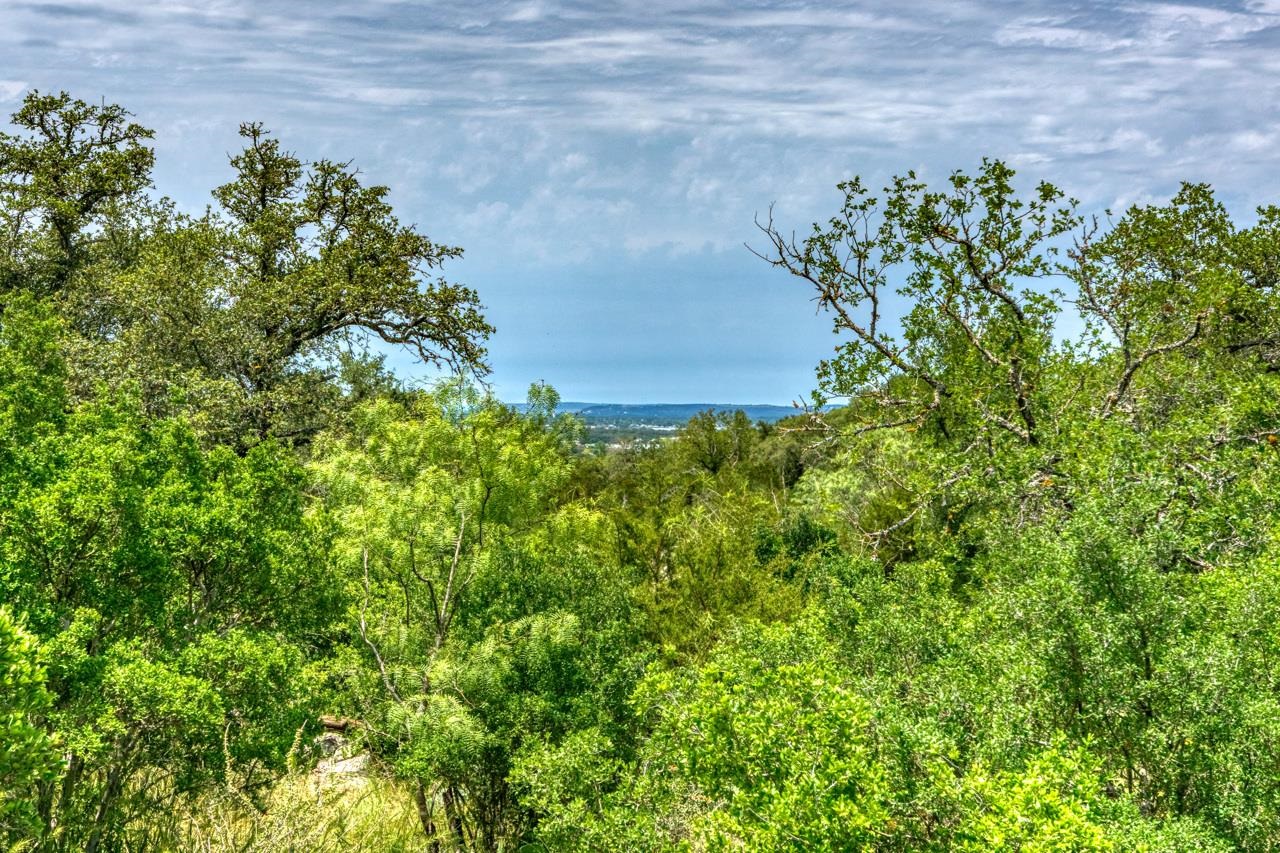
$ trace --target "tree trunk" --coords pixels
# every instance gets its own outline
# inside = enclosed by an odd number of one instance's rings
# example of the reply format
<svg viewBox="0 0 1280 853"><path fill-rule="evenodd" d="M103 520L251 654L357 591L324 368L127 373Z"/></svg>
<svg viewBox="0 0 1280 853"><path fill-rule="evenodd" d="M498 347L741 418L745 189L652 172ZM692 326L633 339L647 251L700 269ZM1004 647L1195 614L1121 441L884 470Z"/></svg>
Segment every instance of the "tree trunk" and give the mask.
<svg viewBox="0 0 1280 853"><path fill-rule="evenodd" d="M458 809L456 789L451 785L447 785L441 795L450 829L457 849L466 849L466 835L461 815Z"/></svg>
<svg viewBox="0 0 1280 853"><path fill-rule="evenodd" d="M417 811L421 826L430 844L430 850L436 853L440 850L440 846L434 821L433 811L428 803L426 787L420 779L415 786L414 794Z"/></svg>
<svg viewBox="0 0 1280 853"><path fill-rule="evenodd" d="M107 783L100 800L98 809L94 819L93 829L84 849L85 853L96 853L102 842L104 826L123 787L125 762L121 761L112 766L107 775Z"/></svg>

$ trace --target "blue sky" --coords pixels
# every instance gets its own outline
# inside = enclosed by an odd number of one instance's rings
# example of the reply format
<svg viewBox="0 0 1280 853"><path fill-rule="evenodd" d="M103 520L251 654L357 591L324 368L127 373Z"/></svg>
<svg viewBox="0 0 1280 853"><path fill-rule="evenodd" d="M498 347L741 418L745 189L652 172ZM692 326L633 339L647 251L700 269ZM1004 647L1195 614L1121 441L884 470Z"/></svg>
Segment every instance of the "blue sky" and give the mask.
<svg viewBox="0 0 1280 853"><path fill-rule="evenodd" d="M282 2L278 0L66 0L50 3L0 2L0 110L16 106L24 91L66 89L81 98L121 103L157 132L157 187L189 209L203 208L210 188L226 179L239 121L261 120L302 158L353 159L370 181L390 185L400 215L436 240L465 247L466 257L445 272L477 289L498 332L491 342L494 387L506 399L520 399L530 380L549 380L568 399L616 401L782 402L802 397L812 385L813 366L836 343L803 287L750 256L743 243L758 243L752 218L774 204L777 221L802 229L836 209L835 183L859 173L874 186L909 168L935 179L991 155L1009 160L1027 181L1053 180L1094 211L1169 198L1180 180L1209 181L1237 216L1280 198L1280 0L1210 4L902 0L896 3L696 2Z"/></svg>

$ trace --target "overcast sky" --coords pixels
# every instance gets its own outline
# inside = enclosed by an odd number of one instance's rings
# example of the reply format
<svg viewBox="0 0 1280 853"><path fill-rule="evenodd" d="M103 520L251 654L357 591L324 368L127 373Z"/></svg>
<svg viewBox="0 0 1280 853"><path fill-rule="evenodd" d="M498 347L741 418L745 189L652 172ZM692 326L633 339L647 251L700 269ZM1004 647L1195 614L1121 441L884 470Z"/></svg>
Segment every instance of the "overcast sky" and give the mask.
<svg viewBox="0 0 1280 853"><path fill-rule="evenodd" d="M402 219L467 254L445 272L477 289L498 332L491 343L495 387L505 399L520 400L530 380L549 380L566 399L599 401L788 402L810 390L814 365L835 343L803 287L749 255L743 243L759 244L752 218L774 204L777 221L803 229L837 209L836 183L857 173L876 186L908 168L935 179L991 155L1009 160L1029 186L1041 178L1057 183L1094 211L1169 198L1181 180L1209 181L1238 217L1280 197L1280 0L1206 4L905 0L889 3L645 2L314 2L270 0L123 0L22 3L0 0L0 109L10 111L31 87L123 104L157 132L157 188L190 209L202 209L212 187L226 179L240 121L261 120L301 157L354 160L370 182L389 184Z"/></svg>

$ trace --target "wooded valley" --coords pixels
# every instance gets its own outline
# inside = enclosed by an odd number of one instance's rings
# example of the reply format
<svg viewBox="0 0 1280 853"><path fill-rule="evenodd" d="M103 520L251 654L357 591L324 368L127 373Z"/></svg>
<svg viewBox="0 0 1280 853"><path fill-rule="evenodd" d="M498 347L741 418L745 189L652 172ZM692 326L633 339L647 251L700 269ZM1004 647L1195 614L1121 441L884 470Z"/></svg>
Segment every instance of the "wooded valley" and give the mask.
<svg viewBox="0 0 1280 853"><path fill-rule="evenodd" d="M535 384L520 411L490 396L481 295L444 277L459 252L400 223L381 186L366 186L351 163L307 160L255 123L204 214L184 213L152 187L152 133L121 107L33 92L0 136L0 846L9 851L466 850L1270 851L1280 842L1280 207L1235 219L1204 184L1186 184L1171 201L1092 217L1050 184L1029 185L995 159L934 186L908 173L878 193L852 179L833 218L808 229L762 220L757 249L784 287L807 287L833 322L835 351L819 368L811 411L771 425L706 411L663 441L608 452L588 446L552 387ZM385 349L402 346L447 377L424 390L386 368ZM322 772L325 717L362 770L345 778Z"/></svg>

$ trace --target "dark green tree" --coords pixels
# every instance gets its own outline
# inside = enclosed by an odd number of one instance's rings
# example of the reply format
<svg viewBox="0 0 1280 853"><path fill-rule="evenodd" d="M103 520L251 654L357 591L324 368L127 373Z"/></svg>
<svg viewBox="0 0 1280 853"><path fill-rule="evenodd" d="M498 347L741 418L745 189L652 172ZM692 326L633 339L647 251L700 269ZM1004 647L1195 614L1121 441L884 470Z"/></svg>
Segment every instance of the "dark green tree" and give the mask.
<svg viewBox="0 0 1280 853"><path fill-rule="evenodd" d="M256 125L244 125L245 151L231 159L237 177L214 192L226 216L212 214L194 221L178 217L147 240L135 265L106 282L106 294L121 330L98 357L108 373L132 375L162 412L179 396L179 407L196 411L218 440L242 443L272 436L292 441L307 441L343 404L336 381L343 365L360 358L369 339L407 348L424 362L478 375L486 371L483 341L492 330L481 316L475 291L430 276L461 251L437 244L398 221L385 199L387 187L365 187L349 165L323 161L306 166Z"/></svg>
<svg viewBox="0 0 1280 853"><path fill-rule="evenodd" d="M32 90L10 120L19 133L0 133L0 291L23 290L42 296L63 292L74 274L88 264L108 222L149 186L154 155L147 143L154 133L130 120L130 114L117 105L91 105L64 92L48 96Z"/></svg>

